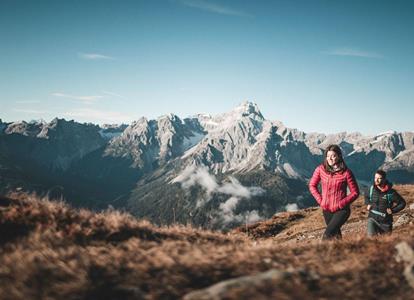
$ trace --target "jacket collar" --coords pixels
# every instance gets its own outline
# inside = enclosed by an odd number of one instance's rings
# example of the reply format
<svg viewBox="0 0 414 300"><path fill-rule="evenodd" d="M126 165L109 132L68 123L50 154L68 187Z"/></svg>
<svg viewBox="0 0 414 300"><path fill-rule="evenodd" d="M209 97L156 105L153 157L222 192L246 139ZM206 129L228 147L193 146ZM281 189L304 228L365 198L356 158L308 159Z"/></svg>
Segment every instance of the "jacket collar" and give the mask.
<svg viewBox="0 0 414 300"><path fill-rule="evenodd" d="M384 193L389 191L392 187L392 183L391 183L387 181L386 181L384 185L382 186L378 186L374 184L375 188L377 188L380 192Z"/></svg>

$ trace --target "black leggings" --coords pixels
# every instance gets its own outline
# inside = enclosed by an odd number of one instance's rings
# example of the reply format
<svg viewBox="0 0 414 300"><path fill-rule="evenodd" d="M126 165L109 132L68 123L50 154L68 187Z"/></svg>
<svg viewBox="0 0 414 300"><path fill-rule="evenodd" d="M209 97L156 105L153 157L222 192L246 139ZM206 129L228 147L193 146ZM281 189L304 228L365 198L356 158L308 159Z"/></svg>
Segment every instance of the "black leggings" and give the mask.
<svg viewBox="0 0 414 300"><path fill-rule="evenodd" d="M347 206L346 207L333 213L328 211L323 210L323 214L327 227L322 238L322 239L341 238L342 236L341 231L341 227L348 219L350 215L350 208L351 207Z"/></svg>

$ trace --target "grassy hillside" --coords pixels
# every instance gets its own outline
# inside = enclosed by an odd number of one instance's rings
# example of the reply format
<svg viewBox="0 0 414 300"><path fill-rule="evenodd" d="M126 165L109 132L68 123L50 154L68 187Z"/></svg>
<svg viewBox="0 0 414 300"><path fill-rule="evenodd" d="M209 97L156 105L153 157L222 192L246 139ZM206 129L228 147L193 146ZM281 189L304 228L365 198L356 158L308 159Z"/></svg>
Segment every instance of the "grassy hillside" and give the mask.
<svg viewBox="0 0 414 300"><path fill-rule="evenodd" d="M324 228L320 210L314 208L293 212L280 213L265 221L240 228L226 234L198 229L187 226L158 227L124 213L109 211L97 214L86 210L75 210L62 203L51 202L26 195L12 195L0 198L0 299L175 299L179 298L192 299L329 299L410 299L414 293L414 281L410 287L410 271L404 271L408 263L397 259L397 244L402 250L404 240L409 246L405 257L409 262L410 248L414 246L414 211L407 208L396 216L404 224L396 227L392 235L375 238L365 238L366 212L361 197L353 204L351 218L343 229L344 240L319 243ZM395 187L408 200L408 206L414 202L414 186L405 185Z"/></svg>

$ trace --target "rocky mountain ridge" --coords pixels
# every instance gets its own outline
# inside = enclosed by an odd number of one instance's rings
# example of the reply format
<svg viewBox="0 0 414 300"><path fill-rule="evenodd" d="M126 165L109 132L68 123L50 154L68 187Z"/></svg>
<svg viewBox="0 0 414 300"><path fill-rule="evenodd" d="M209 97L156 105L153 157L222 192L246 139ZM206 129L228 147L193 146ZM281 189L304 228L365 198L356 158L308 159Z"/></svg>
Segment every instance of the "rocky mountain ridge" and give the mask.
<svg viewBox="0 0 414 300"><path fill-rule="evenodd" d="M231 111L214 116L201 114L182 119L172 113L153 120L142 118L128 125L110 125L100 126L56 119L48 123L43 121L4 123L0 121L0 175L2 179L0 189L3 193L17 188L29 191L48 192L72 202L76 199L84 199L75 205L105 209L108 205L128 210L141 217L147 217L154 221L171 223L175 220L206 226L234 226L241 222L269 217L276 211L284 210L295 205L300 208L312 205L313 200L308 193L306 183L316 166L321 162L323 150L331 143L339 144L343 150L346 162L353 171L360 183L368 183L376 169L383 168L388 171L391 180L403 183L414 182L414 132L387 132L372 136L345 132L334 134L306 133L296 129L288 128L280 121L272 121L265 119L258 106L252 102L244 102ZM239 192L255 190L262 189L261 193Z"/></svg>
<svg viewBox="0 0 414 300"><path fill-rule="evenodd" d="M376 157L375 165L387 170L412 169L414 165L414 132L400 132L391 131L372 136L365 136L359 133L349 133L343 132L336 134L307 133L284 126L282 122L266 120L255 103L246 101L229 112L215 116L200 114L182 120L174 114L162 116L155 120L149 120L143 117L129 125L105 125L101 127L91 124L82 124L57 118L48 123L41 121L5 123L0 123L0 132L4 135L17 134L36 138L69 140L79 146L86 140L91 138L88 134L98 132L102 138L93 137L99 146L88 147L76 157L80 158L102 146L105 146L105 155L116 157L130 157L134 166L152 170L178 157L207 167L214 172L243 172L258 168L265 169L291 177L309 177L314 165L319 161L325 147L330 144L339 144L343 150L346 158L352 166L360 154L367 156L371 154Z"/></svg>

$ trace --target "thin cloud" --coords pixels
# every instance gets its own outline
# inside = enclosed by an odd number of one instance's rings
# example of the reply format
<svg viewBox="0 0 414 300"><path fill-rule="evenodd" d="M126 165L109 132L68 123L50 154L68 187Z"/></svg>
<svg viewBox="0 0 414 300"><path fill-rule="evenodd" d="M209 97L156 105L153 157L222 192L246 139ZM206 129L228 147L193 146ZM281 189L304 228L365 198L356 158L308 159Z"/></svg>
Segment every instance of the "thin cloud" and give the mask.
<svg viewBox="0 0 414 300"><path fill-rule="evenodd" d="M56 93L52 93L52 96L77 100L83 101L84 103L89 104L93 103L104 97L104 96L99 95L83 96L79 96L67 94L59 92L54 92Z"/></svg>
<svg viewBox="0 0 414 300"><path fill-rule="evenodd" d="M79 108L81 109L76 109L68 112L63 115L70 118L77 118L83 121L89 122L93 121L99 123L121 123L130 122L134 119L130 116L117 111L107 111L85 108Z"/></svg>
<svg viewBox="0 0 414 300"><path fill-rule="evenodd" d="M13 111L22 113L33 114L46 114L50 113L49 111L41 110L24 109L12 109Z"/></svg>
<svg viewBox="0 0 414 300"><path fill-rule="evenodd" d="M322 53L329 55L342 56L360 57L367 58L373 58L380 59L384 57L384 56L378 53L374 52L363 51L358 49L352 48L339 48L328 51Z"/></svg>
<svg viewBox="0 0 414 300"><path fill-rule="evenodd" d="M113 92L107 91L102 91L103 94L105 94L109 96L116 97L118 98L125 99L125 97L119 94Z"/></svg>
<svg viewBox="0 0 414 300"><path fill-rule="evenodd" d="M219 4L204 0L178 0L178 2L185 6L202 10L217 14L228 15L243 17L253 17L253 15L221 5Z"/></svg>
<svg viewBox="0 0 414 300"><path fill-rule="evenodd" d="M15 101L16 104L36 104L41 102L37 100L22 100L20 101Z"/></svg>
<svg viewBox="0 0 414 300"><path fill-rule="evenodd" d="M96 53L78 53L78 56L83 59L90 60L113 60L116 58L109 56L105 55Z"/></svg>

